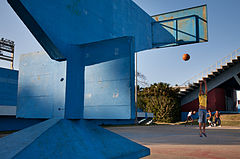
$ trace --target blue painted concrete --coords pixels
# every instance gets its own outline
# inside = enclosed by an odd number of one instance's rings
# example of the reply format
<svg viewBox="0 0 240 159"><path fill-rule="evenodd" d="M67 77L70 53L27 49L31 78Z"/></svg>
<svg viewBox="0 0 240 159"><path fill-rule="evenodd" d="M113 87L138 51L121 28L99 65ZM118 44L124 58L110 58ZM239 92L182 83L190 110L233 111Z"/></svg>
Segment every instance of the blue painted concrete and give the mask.
<svg viewBox="0 0 240 159"><path fill-rule="evenodd" d="M122 95L129 94L124 96L131 99L131 104L129 101L129 108L134 107L134 87L133 78L134 70L132 65L134 65L134 59L132 58L134 53L134 39L131 37L124 37L92 43L84 45L79 45L79 51L83 54L77 54L72 57L68 62L67 71L67 84L66 95L65 114L65 118L71 119L75 119L84 118L85 115L88 118L93 118L94 116L90 114L89 117L85 112L85 108L84 104L89 105L88 99L91 95L90 94L94 93L93 100L95 107L98 103L95 102L102 102L106 100L105 96L109 97L114 98L113 93L118 93L107 85L111 83L115 82L115 89L126 88L125 83L119 82L121 79L109 79L109 77L114 76L113 72L118 73L125 74L126 78L126 70L121 70L119 73L119 64L117 65L120 59L124 61L123 59L129 57L128 64L130 72L128 74L128 79L130 79L128 87L130 91L128 92L122 92ZM114 65L118 67L111 67L111 72L109 69L103 74L99 74L100 69L101 68L101 72L108 69L110 65ZM90 83L94 78L95 80L96 87L91 86ZM113 116L109 116L108 112L108 119L111 118L118 119L121 117ZM98 115L103 112L101 111L97 114L94 115L98 118L102 117ZM92 113L88 111L89 107L85 107L87 112ZM102 87L101 83L108 84ZM112 103L112 106L116 105L118 103ZM83 94L85 90L88 94ZM99 97L98 93L103 93ZM91 88L97 89L92 91ZM98 65L99 69L95 69ZM102 88L105 89L98 90ZM101 92L103 90L106 92ZM91 109L96 111L96 109ZM128 113L133 113L129 111ZM132 115L133 119L135 117ZM104 118L104 115L101 116ZM99 92L92 92L97 91Z"/></svg>
<svg viewBox="0 0 240 159"><path fill-rule="evenodd" d="M45 49L51 58L57 60L67 60L66 85L65 119L79 119L84 118L84 85L85 81L84 72L86 66L104 62L112 60L113 56L110 53L118 54L118 50L121 45L119 41L114 40L101 43L101 41L108 39L118 39L124 36L131 37L131 39L124 47L129 47L131 53L142 50L154 48L153 41L162 42L166 45L171 44L178 37L174 37L169 31L168 28L164 28L163 25L154 25L154 20L133 2L130 0L121 1L107 0L102 1L94 0L72 1L62 1L60 2L56 0L50 1L34 0L36 1L18 0L8 0L10 4L36 38ZM186 30L192 29L192 23L189 23L186 27L185 25ZM88 59L89 53L85 50L94 52L91 56L96 57ZM32 113L32 115L38 118L42 116L42 114ZM134 68L131 66L130 74L134 74ZM130 88L132 89L133 78L131 76ZM90 43L99 41L99 44L88 45ZM46 106L43 110L45 109L49 112L50 107ZM131 111L131 117L134 117L134 113ZM107 46L112 46L113 50L108 48ZM52 113L46 114L50 118ZM130 59L130 65L134 63ZM130 96L131 100L134 100L134 97ZM160 36L151 37L156 34ZM39 103L44 100L40 99ZM114 43L116 44L112 45L108 45ZM95 53L99 51L102 53ZM129 93L132 94L134 90ZM132 106L130 109L134 110ZM180 12L175 14L181 14ZM112 116L106 116L109 118Z"/></svg>
<svg viewBox="0 0 240 159"><path fill-rule="evenodd" d="M23 0L9 0L10 4L39 42L45 49L52 58L58 60L70 57L69 51L66 47L70 45L78 45L126 36L131 36L135 37L135 41L136 51L138 51L152 48L152 37L151 24L154 20L131 0L116 1L114 0L85 0L79 1L75 0L69 1L65 0L60 2L56 0L49 1L45 0L37 0L33 1ZM72 53L76 55L76 52Z"/></svg>
<svg viewBox="0 0 240 159"><path fill-rule="evenodd" d="M92 44L88 44L86 48L85 45L83 48L87 55L86 61L94 64L85 67L85 84L84 113L84 119L134 119L135 115L134 82L134 46L133 48L134 41L130 36L125 38L119 38ZM103 62L95 64L95 61L103 61ZM96 56L99 54L103 55L100 57Z"/></svg>
<svg viewBox="0 0 240 159"><path fill-rule="evenodd" d="M104 125L108 126L115 125L135 125L136 123L135 124L135 119L93 119L94 122L98 125ZM92 119L89 119L89 121L92 121Z"/></svg>
<svg viewBox="0 0 240 159"><path fill-rule="evenodd" d="M0 155L2 159L11 158L26 158L24 159L33 158L39 159L46 158L57 158L62 159L67 158L72 159L79 158L83 158L87 159L92 158L104 159L109 158L127 158L131 159L134 158L138 158L151 154L149 149L112 132L102 128L98 126L93 121L79 120L51 119L46 121L12 134L1 139L0 142ZM11 148L11 152L7 151Z"/></svg>
<svg viewBox="0 0 240 159"><path fill-rule="evenodd" d="M28 127L32 126L39 123L43 121L45 121L45 119L33 119L17 118L14 116L0 116L0 131L12 131L21 130ZM135 119L99 119L88 119L88 120L93 122L97 124L98 125L103 125L107 126L114 125L135 125Z"/></svg>
<svg viewBox="0 0 240 159"><path fill-rule="evenodd" d="M43 121L45 120L37 119L22 119L18 118L18 119L14 116L0 116L0 131L6 131L17 130L21 130L28 127Z"/></svg>
<svg viewBox="0 0 240 159"><path fill-rule="evenodd" d="M65 99L66 79L66 61L59 62L50 59L46 53L31 53L29 54L25 54L21 56L19 66L19 81L17 113L17 117L24 118L64 118Z"/></svg>
<svg viewBox="0 0 240 159"><path fill-rule="evenodd" d="M8 0L10 4L39 42L45 49L51 58L58 60L62 60L69 57L69 51L70 45L78 45L83 44L126 36L133 36L135 39L135 50L136 52L157 47L156 43L161 42L161 47L176 44L176 40L173 41L174 38L179 40L178 45L184 44L184 41L191 37L179 31L179 36L187 36L187 38L179 38L173 33L175 29L179 29L184 32L190 33L192 36L196 36L196 34L194 26L199 25L198 29L199 37L203 39L199 41L207 41L207 29L206 6L197 7L193 8L161 15L157 15L158 20L160 21L182 17L193 16L198 17L197 20L187 19L187 27L186 24L186 19L179 20L178 28L168 29L174 25L163 22L160 22L164 25L154 25L155 20L151 18L148 14L136 5L133 1L129 0L120 1L108 0L99 1L97 0L85 0L79 1L75 0L69 1L60 1L54 0L50 2L48 1L37 0L33 1L21 0ZM161 35L152 37L154 34ZM175 23L175 20L170 23ZM190 42L197 42L195 40Z"/></svg>
<svg viewBox="0 0 240 159"><path fill-rule="evenodd" d="M64 118L66 104L73 108L66 113L66 117L71 112L74 114L78 114L83 110L85 119L135 119L134 88L134 60L133 43L132 38L125 37L121 38L83 45L79 46L85 55L84 80L84 99L81 100L82 95L78 93L81 89L80 81L72 82L78 78L68 80L66 75L67 69L67 65L65 61L61 62L51 60L46 53L32 53L21 56L19 71L19 91L18 96L19 100L17 110L17 117L26 118ZM69 75L75 76L79 75L78 72ZM71 91L68 93L67 87ZM81 103L83 103L83 108L81 107ZM96 56L100 54L103 56Z"/></svg>
<svg viewBox="0 0 240 159"><path fill-rule="evenodd" d="M17 104L17 99L18 81L18 71L14 70L7 69L3 68L0 68L0 107L1 105L6 106L16 106Z"/></svg>
<svg viewBox="0 0 240 159"><path fill-rule="evenodd" d="M38 65L32 65L36 71L33 72L30 67L23 71L23 75L28 69L29 73L29 79L23 80L19 96L22 101L19 105L24 105L28 102L27 107L21 107L17 110L18 116L25 117L40 118L44 117L49 118L66 118L61 120L52 119L28 129L21 131L19 136L14 134L6 139L0 140L1 143L9 144L9 149L1 148L0 152L3 152L1 156L8 155L8 150L16 158L137 158L145 156L149 154L149 149L139 145L103 129L88 121L82 120L65 120L68 119L81 119L85 118L108 119L135 119L134 86L134 52L149 49L157 46L152 42L161 42L163 47L175 42L177 38L172 35L167 28L162 25L155 25L155 20L146 13L131 0L124 0L120 1L112 0L61 0L53 0L49 1L45 0L8 0L11 6L43 47L51 58L58 61L62 61L66 60L66 66L59 71L62 73L66 69L66 86L57 80L64 78L61 73L59 78L52 74L47 69L47 65L42 64ZM15 139L19 139L16 146L18 150L10 143ZM65 108L63 109L63 102L65 98ZM188 24L187 31L191 26L193 24ZM62 114L60 110L65 110L64 115ZM28 87L29 82L34 87ZM60 103L54 99L60 98ZM179 44L185 44L186 42L178 43ZM192 34L197 34L197 30ZM157 35L153 38L152 34ZM57 97L53 94L57 93ZM32 63L27 61L27 64Z"/></svg>
<svg viewBox="0 0 240 159"><path fill-rule="evenodd" d="M1 147L0 148L0 155L2 159L8 159L16 157L17 154L19 153L33 142L43 133L60 120L57 119L51 119L53 120L48 120L44 122L42 122L38 124L22 130L14 133L5 137L1 138L0 143ZM30 158L30 156L26 157L23 158Z"/></svg>

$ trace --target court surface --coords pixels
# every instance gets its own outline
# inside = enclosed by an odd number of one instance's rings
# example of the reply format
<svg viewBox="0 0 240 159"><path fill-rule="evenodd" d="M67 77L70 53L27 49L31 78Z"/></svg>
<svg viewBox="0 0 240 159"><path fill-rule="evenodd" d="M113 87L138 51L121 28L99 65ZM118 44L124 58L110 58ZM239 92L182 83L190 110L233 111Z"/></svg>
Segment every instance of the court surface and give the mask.
<svg viewBox="0 0 240 159"><path fill-rule="evenodd" d="M115 132L120 135L128 138L138 143L142 144L151 149L151 155L144 158L149 159L157 159L161 158L165 159L174 158L174 159L179 158L192 158L196 159L205 158L211 159L240 158L240 127L211 127L206 130L208 137L199 137L199 131L197 126L187 126L187 127L180 125L155 125L153 126L137 126L115 127L107 127L108 130Z"/></svg>

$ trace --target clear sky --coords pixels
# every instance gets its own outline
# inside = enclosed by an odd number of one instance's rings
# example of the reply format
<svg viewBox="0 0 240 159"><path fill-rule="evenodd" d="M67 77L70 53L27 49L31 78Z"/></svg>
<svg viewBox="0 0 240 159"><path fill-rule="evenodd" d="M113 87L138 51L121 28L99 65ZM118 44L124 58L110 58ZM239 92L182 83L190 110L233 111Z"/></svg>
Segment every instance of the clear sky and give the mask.
<svg viewBox="0 0 240 159"><path fill-rule="evenodd" d="M240 0L133 0L150 15L154 15L191 7L207 4L208 22L208 36L209 42L205 43L187 45L183 46L163 48L144 51L138 53L138 72L140 72L146 76L149 83L162 82L170 83L172 85L181 84L190 78L229 54L240 47L240 23L239 12ZM18 70L19 58L21 54L30 52L43 51L43 49L28 30L8 4L6 0L0 0L0 38L3 37L15 41L16 46L15 49L15 54L14 66ZM182 55L185 53L190 54L191 58L187 63L182 60ZM0 67L11 67L6 63L0 61Z"/></svg>

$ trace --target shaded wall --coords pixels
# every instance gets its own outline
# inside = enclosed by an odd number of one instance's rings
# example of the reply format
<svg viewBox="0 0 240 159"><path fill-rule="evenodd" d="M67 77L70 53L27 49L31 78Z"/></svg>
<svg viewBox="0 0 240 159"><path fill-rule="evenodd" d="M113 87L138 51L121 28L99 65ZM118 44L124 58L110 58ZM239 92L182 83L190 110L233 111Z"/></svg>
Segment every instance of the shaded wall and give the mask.
<svg viewBox="0 0 240 159"><path fill-rule="evenodd" d="M17 104L17 98L18 80L18 71L14 70L7 69L3 68L0 68L0 106L16 106ZM1 114L1 110L0 112Z"/></svg>

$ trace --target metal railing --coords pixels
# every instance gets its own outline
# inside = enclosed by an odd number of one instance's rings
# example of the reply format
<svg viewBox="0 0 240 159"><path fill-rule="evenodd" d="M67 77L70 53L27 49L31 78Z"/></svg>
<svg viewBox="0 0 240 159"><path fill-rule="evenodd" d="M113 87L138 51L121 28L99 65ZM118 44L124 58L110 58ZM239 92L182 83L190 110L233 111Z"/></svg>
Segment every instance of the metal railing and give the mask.
<svg viewBox="0 0 240 159"><path fill-rule="evenodd" d="M209 74L210 75L213 72L217 72L218 70L216 69L220 69L224 66L227 66L227 63L232 62L232 60L237 59L238 56L240 56L240 48L236 50L231 53L220 60L219 59L216 63L205 69L201 72L198 74L194 76L193 77L182 84L179 86L188 86L193 84L194 83L198 83L198 81L204 78L207 78Z"/></svg>

